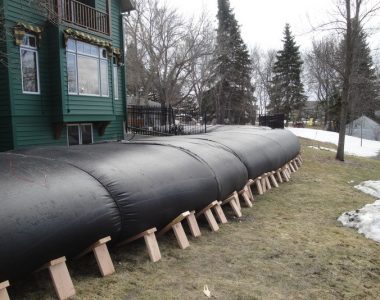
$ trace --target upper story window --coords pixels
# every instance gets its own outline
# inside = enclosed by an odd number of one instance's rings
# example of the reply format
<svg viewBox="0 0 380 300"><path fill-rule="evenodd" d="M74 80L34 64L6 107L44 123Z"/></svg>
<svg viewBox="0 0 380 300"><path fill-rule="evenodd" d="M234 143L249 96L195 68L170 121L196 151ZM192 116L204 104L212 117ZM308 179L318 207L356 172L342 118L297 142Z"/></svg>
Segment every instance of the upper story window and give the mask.
<svg viewBox="0 0 380 300"><path fill-rule="evenodd" d="M38 58L37 43L37 39L35 35L25 34L20 45L20 54L22 82L22 87L23 93L30 94L40 94L39 69Z"/></svg>
<svg viewBox="0 0 380 300"><path fill-rule="evenodd" d="M109 97L109 68L107 50L103 48L83 42L69 39L67 43L66 52L67 50L67 65L68 87L69 94L95 96Z"/></svg>

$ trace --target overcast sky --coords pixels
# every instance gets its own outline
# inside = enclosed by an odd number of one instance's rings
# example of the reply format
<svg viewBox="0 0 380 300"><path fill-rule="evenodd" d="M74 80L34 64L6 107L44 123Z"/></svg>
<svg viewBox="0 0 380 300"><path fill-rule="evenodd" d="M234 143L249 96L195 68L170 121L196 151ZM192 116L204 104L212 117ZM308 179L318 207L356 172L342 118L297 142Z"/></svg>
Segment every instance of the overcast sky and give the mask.
<svg viewBox="0 0 380 300"><path fill-rule="evenodd" d="M309 48L314 33L309 33L313 27L331 19L330 15L333 10L335 1L331 0L230 0L230 4L241 27L242 34L245 41L250 48L257 45L264 49L280 49L282 45L283 30L286 22L290 24L293 33L296 37L297 43L303 48ZM216 23L217 5L217 0L165 0L168 4L178 8L185 15L199 14L203 7L209 12L210 16ZM371 38L371 47L374 49L380 47L380 33Z"/></svg>

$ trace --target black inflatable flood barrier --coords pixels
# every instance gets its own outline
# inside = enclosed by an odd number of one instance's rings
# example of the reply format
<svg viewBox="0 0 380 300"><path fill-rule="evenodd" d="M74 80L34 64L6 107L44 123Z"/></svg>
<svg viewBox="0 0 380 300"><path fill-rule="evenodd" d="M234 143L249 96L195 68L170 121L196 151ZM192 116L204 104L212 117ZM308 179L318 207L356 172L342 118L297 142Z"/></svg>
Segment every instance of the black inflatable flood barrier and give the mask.
<svg viewBox="0 0 380 300"><path fill-rule="evenodd" d="M300 148L298 140L291 132L282 130L261 130L244 127L222 128L208 134L182 137L149 138L131 142L97 144L85 146L36 148L12 153L0 153L0 281L13 279L34 271L48 261L63 256L74 257L101 238L111 235L113 242L120 242L152 227L161 228L183 212L202 209L216 199L223 200L236 190L242 189L248 180L277 169L298 155Z"/></svg>

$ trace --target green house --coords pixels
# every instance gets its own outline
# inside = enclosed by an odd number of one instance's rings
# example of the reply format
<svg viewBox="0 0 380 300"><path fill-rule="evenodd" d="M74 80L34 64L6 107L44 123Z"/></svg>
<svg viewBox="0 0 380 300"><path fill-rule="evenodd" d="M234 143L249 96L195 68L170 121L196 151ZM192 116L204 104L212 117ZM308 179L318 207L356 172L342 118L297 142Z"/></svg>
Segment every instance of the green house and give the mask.
<svg viewBox="0 0 380 300"><path fill-rule="evenodd" d="M0 151L42 145L65 145L86 144L106 140L119 140L123 138L126 113L125 81L123 45L123 14L134 9L130 0L0 0Z"/></svg>

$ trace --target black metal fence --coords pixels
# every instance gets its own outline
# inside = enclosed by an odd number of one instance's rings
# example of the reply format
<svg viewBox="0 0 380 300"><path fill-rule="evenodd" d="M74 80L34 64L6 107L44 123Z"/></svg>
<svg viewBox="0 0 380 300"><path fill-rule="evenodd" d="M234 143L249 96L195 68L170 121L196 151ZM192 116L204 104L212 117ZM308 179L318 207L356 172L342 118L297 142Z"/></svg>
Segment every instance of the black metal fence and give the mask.
<svg viewBox="0 0 380 300"><path fill-rule="evenodd" d="M284 129L285 114L276 114L274 115L260 115L259 118L259 125L261 126L265 126L269 127L273 129Z"/></svg>
<svg viewBox="0 0 380 300"><path fill-rule="evenodd" d="M177 135L186 135L204 133L206 132L206 114L202 115L199 111L175 109L169 106L169 107L129 106L127 108L127 132L144 135L164 136Z"/></svg>

